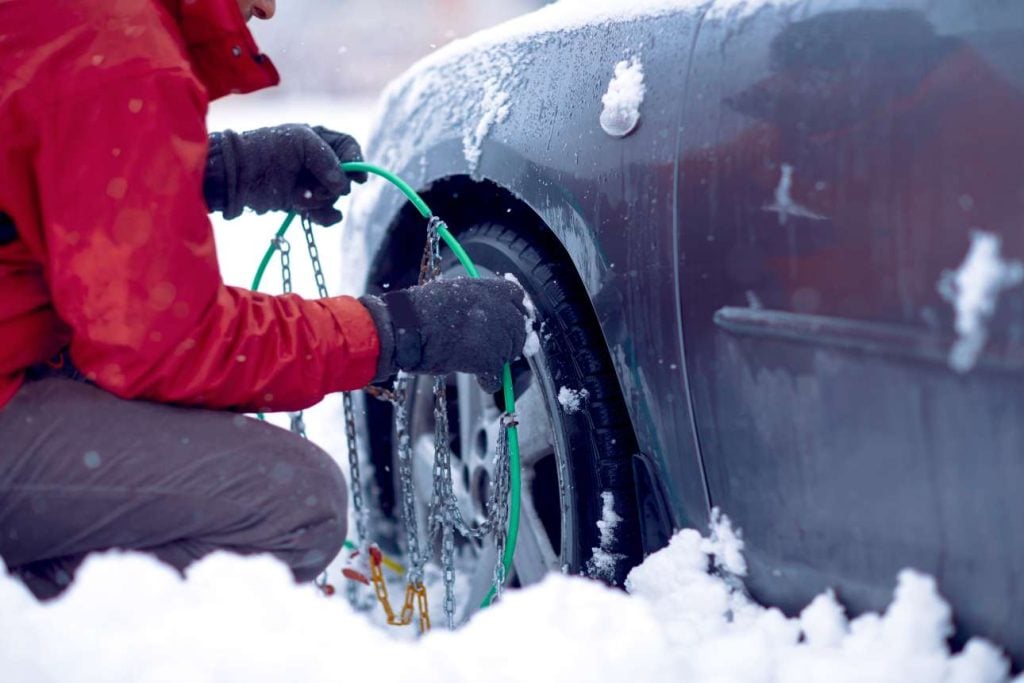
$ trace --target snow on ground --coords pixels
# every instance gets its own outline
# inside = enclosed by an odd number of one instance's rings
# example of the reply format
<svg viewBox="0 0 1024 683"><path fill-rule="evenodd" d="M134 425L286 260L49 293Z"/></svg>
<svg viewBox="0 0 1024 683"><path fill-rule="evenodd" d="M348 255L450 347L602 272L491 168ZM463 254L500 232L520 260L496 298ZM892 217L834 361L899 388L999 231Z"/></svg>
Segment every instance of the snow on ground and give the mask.
<svg viewBox="0 0 1024 683"><path fill-rule="evenodd" d="M884 614L869 614L849 621L830 592L819 596L795 619L751 603L733 582L708 571L718 554L736 553L735 533L723 533L728 521L719 517L719 532L705 539L695 530L680 531L665 549L652 555L628 577L631 596L583 578L553 574L533 588L506 592L503 600L454 633L437 628L419 641L393 636L351 609L343 598L323 598L309 586L294 586L285 567L269 557L242 558L226 554L213 555L190 568L187 582L146 555L110 553L89 558L68 593L53 603L40 606L14 578L0 576L0 672L10 681L283 681L387 680L450 683L465 681L712 682L742 681L787 682L939 681L981 683L1006 680L1008 667L995 648L980 640L971 641L963 652L951 657L944 641L950 630L950 612L931 579L908 570L901 573L894 600ZM435 605L434 624L443 621Z"/></svg>

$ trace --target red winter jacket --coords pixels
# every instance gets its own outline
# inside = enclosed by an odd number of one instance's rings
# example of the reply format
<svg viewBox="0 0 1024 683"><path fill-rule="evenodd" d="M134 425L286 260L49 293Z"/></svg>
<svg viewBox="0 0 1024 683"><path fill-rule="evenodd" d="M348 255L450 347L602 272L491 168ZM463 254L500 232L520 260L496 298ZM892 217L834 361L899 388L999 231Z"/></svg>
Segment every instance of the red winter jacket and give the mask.
<svg viewBox="0 0 1024 683"><path fill-rule="evenodd" d="M69 345L74 364L98 385L119 396L216 408L286 410L309 406L330 392L361 387L373 378L380 342L370 315L359 302L346 296L311 302L294 295L270 296L224 285L218 269L212 230L201 189L207 148L206 112L209 100L233 92L247 92L278 83L277 71L257 50L235 0L0 0L0 210L13 218L18 238L0 249L0 408L7 403L23 382L25 370Z"/></svg>

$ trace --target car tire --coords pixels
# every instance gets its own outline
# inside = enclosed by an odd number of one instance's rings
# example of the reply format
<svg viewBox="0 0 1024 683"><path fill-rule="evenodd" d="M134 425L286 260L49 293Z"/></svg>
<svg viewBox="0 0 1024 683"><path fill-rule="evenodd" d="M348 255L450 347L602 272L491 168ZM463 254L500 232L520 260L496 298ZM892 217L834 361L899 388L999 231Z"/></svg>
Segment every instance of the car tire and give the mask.
<svg viewBox="0 0 1024 683"><path fill-rule="evenodd" d="M457 238L485 277L512 275L526 290L536 310L539 348L512 364L523 459L520 531L510 585L526 585L538 581L548 571L582 574L619 586L642 556L633 466L635 440L614 370L587 293L562 247L546 232L525 236L510 227L489 221L461 230ZM497 417L504 408L502 394L484 395L471 376L449 377L448 392L453 479L464 517L482 518L487 476L486 465L497 435ZM414 472L420 533L424 533L432 470L433 398L430 377L412 381L408 409L414 453ZM394 434L389 439L377 439L372 453L383 510L394 519L398 508L397 457ZM471 613L489 584L496 554L462 539L460 570L474 575L460 619ZM467 275L448 250L443 248L443 277ZM382 431L384 414L379 404L370 412L371 434ZM394 531L394 544L404 546L400 533Z"/></svg>

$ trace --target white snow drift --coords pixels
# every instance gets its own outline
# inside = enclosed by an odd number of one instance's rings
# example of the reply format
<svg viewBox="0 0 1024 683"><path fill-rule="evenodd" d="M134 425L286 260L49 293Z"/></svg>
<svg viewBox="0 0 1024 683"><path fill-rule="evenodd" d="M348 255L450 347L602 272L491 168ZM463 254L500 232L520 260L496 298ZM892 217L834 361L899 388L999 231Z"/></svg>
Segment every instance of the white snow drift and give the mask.
<svg viewBox="0 0 1024 683"><path fill-rule="evenodd" d="M187 582L148 556L112 553L88 559L68 594L51 604L39 605L14 578L0 577L0 672L11 681L271 681L406 680L430 683L469 681L736 681L788 682L937 681L982 683L1006 680L1009 666L994 645L973 639L962 653L951 656L944 640L950 631L950 611L929 577L910 571L901 572L893 603L884 614L868 614L849 621L831 593L821 594L795 619L746 599L737 580L722 578L717 572L743 569L740 538L718 517L714 533L707 539L694 530L679 531L667 548L651 556L628 578L630 595L584 579L554 574L530 589L506 592L502 603L481 613L454 634L438 629L416 642L391 637L339 598L322 598L309 587L294 586L286 569L273 559L214 555L192 567Z"/></svg>

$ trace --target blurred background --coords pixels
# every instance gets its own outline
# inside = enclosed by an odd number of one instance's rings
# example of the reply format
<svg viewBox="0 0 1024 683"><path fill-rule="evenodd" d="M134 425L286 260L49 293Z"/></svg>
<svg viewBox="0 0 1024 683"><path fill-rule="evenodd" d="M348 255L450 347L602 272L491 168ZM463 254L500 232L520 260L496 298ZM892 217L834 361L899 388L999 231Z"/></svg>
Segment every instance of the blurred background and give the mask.
<svg viewBox="0 0 1024 683"><path fill-rule="evenodd" d="M377 93L383 85L421 57L451 41L547 4L544 0L278 0L276 17L268 22L252 20L250 26L259 46L274 61L283 76L279 95L329 94L368 97Z"/></svg>

